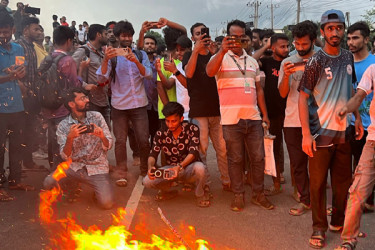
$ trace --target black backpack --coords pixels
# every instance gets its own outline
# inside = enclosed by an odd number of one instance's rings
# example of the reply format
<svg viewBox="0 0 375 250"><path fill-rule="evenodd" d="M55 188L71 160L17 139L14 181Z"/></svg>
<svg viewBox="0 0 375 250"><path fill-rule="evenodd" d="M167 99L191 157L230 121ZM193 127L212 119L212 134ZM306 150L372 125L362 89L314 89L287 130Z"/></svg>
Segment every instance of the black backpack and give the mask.
<svg viewBox="0 0 375 250"><path fill-rule="evenodd" d="M37 97L42 107L49 109L54 110L60 107L64 103L63 97L63 93L67 86L67 80L62 74L58 72L58 63L66 54L62 53L54 58L50 55L44 59L38 70L38 76L36 81L37 93Z"/></svg>
<svg viewBox="0 0 375 250"><path fill-rule="evenodd" d="M116 71L117 61L117 56L112 58L111 59L111 66L110 79L112 79L111 81L115 82ZM143 55L141 51L139 50L135 50L133 51L137 58L140 63L142 63L143 59Z"/></svg>

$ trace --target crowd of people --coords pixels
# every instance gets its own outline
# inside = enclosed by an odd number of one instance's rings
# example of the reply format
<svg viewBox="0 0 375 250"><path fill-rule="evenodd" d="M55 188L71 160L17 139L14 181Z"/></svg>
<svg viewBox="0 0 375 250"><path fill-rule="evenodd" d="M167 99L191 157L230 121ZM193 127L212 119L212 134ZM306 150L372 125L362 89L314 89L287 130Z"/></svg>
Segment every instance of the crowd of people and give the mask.
<svg viewBox="0 0 375 250"><path fill-rule="evenodd" d="M22 169L43 169L32 159L47 149L50 174L45 179L43 185L46 190L58 184L52 175L61 161L70 161L69 169L65 170L67 177L59 181L69 202L76 200L81 190L80 183L84 183L93 188L96 201L103 209L110 209L115 201L110 173L117 186L126 187L128 179L127 137L133 154L133 165L139 166L144 186L158 190L156 200L161 201L174 198L178 193L174 186L182 184L185 191L194 191L197 207L209 207L213 195L210 190L211 179L206 159L210 139L214 147L223 190L234 193L230 208L237 213L245 208L245 184L252 186L251 202L268 210L276 208L269 197L283 193L281 184L285 183L283 142L284 138L290 159L291 181L298 206L289 209L289 215L298 216L312 210L313 232L308 244L314 248L324 248L326 230L341 232L343 243L336 249L355 249L358 237L365 235L359 229L362 212L374 212L373 186L375 182L374 158L374 113L372 101L375 81L375 58L369 50L370 30L366 22L357 22L346 28L344 14L338 10L329 10L322 14L319 27L311 21L302 21L292 28L294 51L290 51L291 42L285 34L275 33L271 30L248 29L243 21L233 20L227 24L227 36L218 37L213 41L205 24L196 23L190 27L190 35L184 26L165 18L155 22L145 21L142 25L137 42L133 40L135 30L129 21L110 21L106 25L82 23L77 30L75 21L70 27L65 17L53 16L53 37L45 36L38 18L24 13L22 3L17 4L18 9L15 13L7 9L8 0L1 0L0 13L0 201L10 201L14 199L6 190L34 190L33 186L23 183L21 179ZM273 145L276 174L270 187L264 187L265 154L264 145L264 129L276 136ZM329 172L333 196L331 209L326 208L326 189ZM152 29L162 29L165 45L159 44L157 38L147 32ZM107 154L114 144L116 165L109 165ZM9 152L9 174L5 174L4 151ZM349 51L341 48L346 34ZM51 87L57 90L46 94ZM319 39L318 30L324 40ZM328 223L327 214L332 217Z"/></svg>

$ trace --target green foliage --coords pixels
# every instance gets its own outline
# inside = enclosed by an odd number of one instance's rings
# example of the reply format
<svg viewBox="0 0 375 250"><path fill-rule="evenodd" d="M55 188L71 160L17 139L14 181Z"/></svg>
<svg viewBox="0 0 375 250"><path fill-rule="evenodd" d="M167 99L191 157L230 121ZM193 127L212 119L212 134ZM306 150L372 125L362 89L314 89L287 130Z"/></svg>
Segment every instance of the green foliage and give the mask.
<svg viewBox="0 0 375 250"><path fill-rule="evenodd" d="M148 30L150 31L147 31L146 35L151 35L155 37L157 41L158 46L162 45L163 43L165 46L165 42L164 39L161 34L152 30Z"/></svg>
<svg viewBox="0 0 375 250"><path fill-rule="evenodd" d="M366 14L362 15L363 18L364 16L365 21L371 26L372 23L374 23L375 15L375 5L372 9L368 10L366 10Z"/></svg>

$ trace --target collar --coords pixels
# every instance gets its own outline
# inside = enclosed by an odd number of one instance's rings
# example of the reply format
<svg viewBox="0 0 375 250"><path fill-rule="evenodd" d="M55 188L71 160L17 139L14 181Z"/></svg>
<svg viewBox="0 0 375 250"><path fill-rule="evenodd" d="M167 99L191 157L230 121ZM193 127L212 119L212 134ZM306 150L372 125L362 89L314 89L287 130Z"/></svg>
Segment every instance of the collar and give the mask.
<svg viewBox="0 0 375 250"><path fill-rule="evenodd" d="M79 124L80 122L72 117L71 112L68 118L68 123L71 124ZM86 116L84 122L84 124L89 124L88 119L88 112L86 112Z"/></svg>
<svg viewBox="0 0 375 250"><path fill-rule="evenodd" d="M20 40L21 40L26 44L33 47L34 46L33 42L29 42L24 36L20 36Z"/></svg>
<svg viewBox="0 0 375 250"><path fill-rule="evenodd" d="M244 49L242 49L243 52L241 56L239 56L235 54L230 50L229 49L227 53L231 56L237 57L238 58L242 58L240 59L247 57L248 55Z"/></svg>
<svg viewBox="0 0 375 250"><path fill-rule="evenodd" d="M55 48L54 53L61 53L67 55L68 55L67 52L66 52L62 50L56 49Z"/></svg>
<svg viewBox="0 0 375 250"><path fill-rule="evenodd" d="M184 122L181 123L182 129L180 135L179 134L178 138L182 137L185 133L186 127L185 129L186 123ZM173 132L168 129L167 130L168 137L169 136L171 137L174 138L173 133Z"/></svg>
<svg viewBox="0 0 375 250"><path fill-rule="evenodd" d="M10 50L5 49L4 47L0 46L0 50L2 54L10 54L10 55L14 53L14 46L13 42L9 42L10 48Z"/></svg>

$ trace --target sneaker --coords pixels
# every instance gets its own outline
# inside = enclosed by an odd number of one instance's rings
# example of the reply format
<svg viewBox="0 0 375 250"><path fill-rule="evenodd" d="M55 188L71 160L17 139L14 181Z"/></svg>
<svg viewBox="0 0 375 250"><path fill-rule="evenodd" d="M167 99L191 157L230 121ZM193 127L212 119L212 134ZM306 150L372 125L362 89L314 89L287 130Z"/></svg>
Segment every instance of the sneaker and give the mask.
<svg viewBox="0 0 375 250"><path fill-rule="evenodd" d="M132 165L135 166L140 166L141 165L140 161L140 157L135 157L134 156Z"/></svg>
<svg viewBox="0 0 375 250"><path fill-rule="evenodd" d="M256 195L251 198L251 202L254 204L264 208L268 210L270 210L274 209L274 205L268 200L264 194L265 193L261 193L257 195Z"/></svg>
<svg viewBox="0 0 375 250"><path fill-rule="evenodd" d="M264 194L267 196L271 196L276 195L282 193L282 190L281 185L278 189L273 185L269 186L268 188L264 189Z"/></svg>
<svg viewBox="0 0 375 250"><path fill-rule="evenodd" d="M234 198L231 204L231 209L232 211L236 211L238 212L243 210L244 208L244 195L241 193L236 193L238 194L234 194Z"/></svg>

